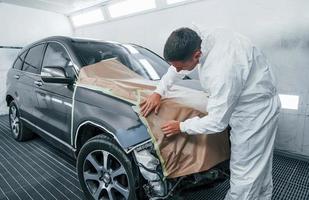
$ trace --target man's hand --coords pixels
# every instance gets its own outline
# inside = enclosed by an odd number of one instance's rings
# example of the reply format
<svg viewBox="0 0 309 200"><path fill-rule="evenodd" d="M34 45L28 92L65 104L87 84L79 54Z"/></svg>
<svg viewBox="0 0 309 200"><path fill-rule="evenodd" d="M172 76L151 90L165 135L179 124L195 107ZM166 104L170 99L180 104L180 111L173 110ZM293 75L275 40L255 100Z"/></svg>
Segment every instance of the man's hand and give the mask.
<svg viewBox="0 0 309 200"><path fill-rule="evenodd" d="M165 136L169 137L180 133L181 132L180 127L180 122L175 120L172 120L167 122L161 126L161 128Z"/></svg>
<svg viewBox="0 0 309 200"><path fill-rule="evenodd" d="M147 116L155 109L155 114L157 114L159 110L161 101L161 95L157 93L154 93L149 96L140 104L141 106L141 112L142 116L146 117Z"/></svg>

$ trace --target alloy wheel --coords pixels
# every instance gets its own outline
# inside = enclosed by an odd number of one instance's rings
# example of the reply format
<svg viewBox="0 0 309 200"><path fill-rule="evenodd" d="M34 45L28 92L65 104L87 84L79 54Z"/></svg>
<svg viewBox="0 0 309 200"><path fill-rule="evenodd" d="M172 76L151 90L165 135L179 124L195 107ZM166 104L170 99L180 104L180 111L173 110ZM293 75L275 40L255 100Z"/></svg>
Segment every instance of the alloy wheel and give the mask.
<svg viewBox="0 0 309 200"><path fill-rule="evenodd" d="M20 129L20 120L17 114L17 108L15 106L11 106L10 109L10 122L13 133L16 137L19 135Z"/></svg>
<svg viewBox="0 0 309 200"><path fill-rule="evenodd" d="M89 191L95 200L108 199L113 200L128 199L130 192L130 188L128 179L128 175L124 167L115 156L108 152L103 150L97 150L88 154L84 162L83 171L84 181Z"/></svg>

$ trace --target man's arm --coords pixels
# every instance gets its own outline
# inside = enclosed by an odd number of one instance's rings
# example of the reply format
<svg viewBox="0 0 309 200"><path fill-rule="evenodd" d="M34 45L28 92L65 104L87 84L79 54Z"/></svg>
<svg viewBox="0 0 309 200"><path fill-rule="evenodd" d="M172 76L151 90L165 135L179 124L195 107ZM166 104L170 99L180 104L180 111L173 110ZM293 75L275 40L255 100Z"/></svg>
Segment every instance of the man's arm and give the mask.
<svg viewBox="0 0 309 200"><path fill-rule="evenodd" d="M170 66L166 74L164 74L159 83L155 91L153 92L160 94L162 98L163 97L166 96L166 93L172 86L177 80L180 80L184 78L187 73L187 72L180 71L182 72L177 72L175 68L172 66Z"/></svg>
<svg viewBox="0 0 309 200"><path fill-rule="evenodd" d="M243 90L245 80L247 79L243 73L248 67L248 61L246 57L245 51L240 47L232 52L226 58L218 59L215 65L216 67L211 70L207 76L207 82L209 85L209 89L210 95L208 101L207 109L208 115L202 118L196 117L180 122L180 128L181 132L185 132L189 134L209 134L216 133L224 131L227 127L229 123L231 116L238 101L240 95Z"/></svg>
<svg viewBox="0 0 309 200"><path fill-rule="evenodd" d="M164 134L168 137L181 132L189 134L209 134L218 133L224 131L228 125L231 116L238 101L239 96L242 90L242 81L238 78L241 76L235 76L230 74L229 78L225 75L219 76L221 75L215 76L209 80L210 86L209 90L211 95L208 100L208 104L207 109L208 115L204 117L198 117L198 116L188 119L183 122L172 120L164 124L161 128Z"/></svg>
<svg viewBox="0 0 309 200"><path fill-rule="evenodd" d="M185 120L184 122L180 122L180 131L185 132L189 134L209 134L221 132L225 130L229 123L230 118L238 101L239 96L242 90L242 81L235 77L228 80L219 80L222 78L217 78L218 80L212 82L211 85L213 85L210 91L211 94L208 100L208 104L207 109L208 115L204 117L200 118L201 117L196 117L189 119Z"/></svg>
<svg viewBox="0 0 309 200"><path fill-rule="evenodd" d="M183 72L177 72L175 68L172 66L170 66L166 74L164 74L159 83L156 89L153 94L148 97L141 104L141 114L145 117L149 114L150 114L154 109L157 114L160 106L161 98L165 97L167 92L177 80L181 80L188 72L187 71Z"/></svg>

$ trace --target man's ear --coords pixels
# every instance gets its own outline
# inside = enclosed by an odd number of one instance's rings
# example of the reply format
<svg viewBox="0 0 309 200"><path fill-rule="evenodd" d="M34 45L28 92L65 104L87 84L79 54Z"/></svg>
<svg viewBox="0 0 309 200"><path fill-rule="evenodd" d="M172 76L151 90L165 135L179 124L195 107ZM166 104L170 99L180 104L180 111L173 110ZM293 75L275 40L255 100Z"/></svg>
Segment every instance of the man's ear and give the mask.
<svg viewBox="0 0 309 200"><path fill-rule="evenodd" d="M199 59L200 58L202 54L201 50L197 50L197 52L196 50L193 56L195 59Z"/></svg>

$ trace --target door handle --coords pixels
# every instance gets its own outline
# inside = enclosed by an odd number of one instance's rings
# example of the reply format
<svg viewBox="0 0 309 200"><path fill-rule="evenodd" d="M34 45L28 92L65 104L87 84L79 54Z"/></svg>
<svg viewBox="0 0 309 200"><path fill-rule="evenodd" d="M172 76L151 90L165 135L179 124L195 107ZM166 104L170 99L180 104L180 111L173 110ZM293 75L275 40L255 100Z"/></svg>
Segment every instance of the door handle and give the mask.
<svg viewBox="0 0 309 200"><path fill-rule="evenodd" d="M15 75L14 77L15 79L19 79L20 77L20 75Z"/></svg>
<svg viewBox="0 0 309 200"><path fill-rule="evenodd" d="M43 82L41 81L35 81L34 84L36 84L38 86L42 86L43 84Z"/></svg>

